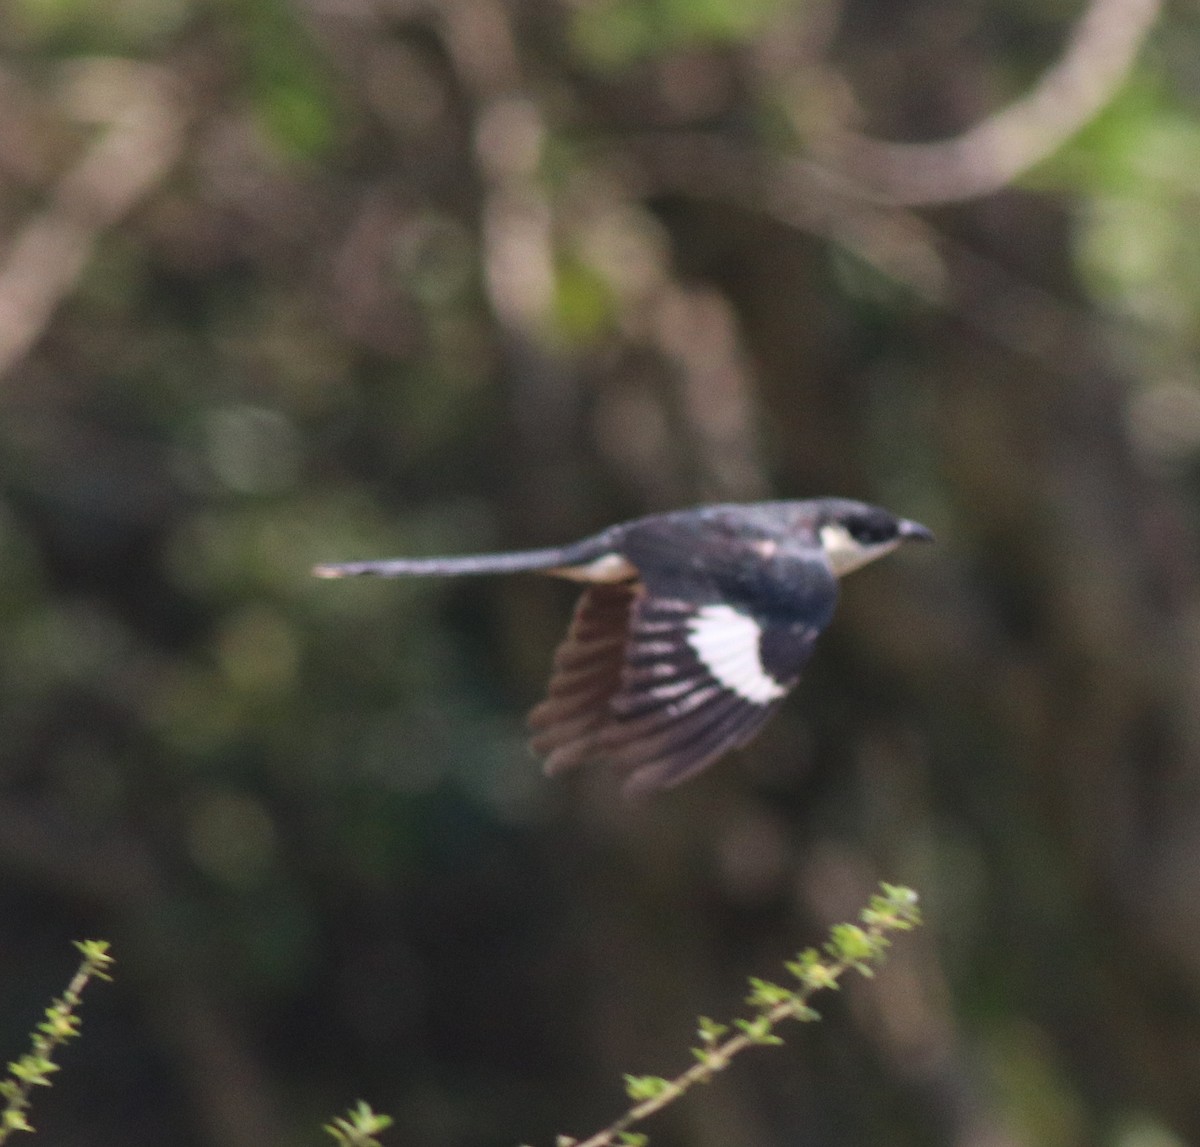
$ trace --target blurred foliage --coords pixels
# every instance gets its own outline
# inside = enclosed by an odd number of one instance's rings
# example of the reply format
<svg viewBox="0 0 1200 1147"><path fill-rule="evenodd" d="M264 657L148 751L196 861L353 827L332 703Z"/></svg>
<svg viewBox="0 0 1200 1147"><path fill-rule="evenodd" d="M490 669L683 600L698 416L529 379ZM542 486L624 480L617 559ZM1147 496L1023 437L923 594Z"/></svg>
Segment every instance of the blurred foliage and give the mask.
<svg viewBox="0 0 1200 1147"><path fill-rule="evenodd" d="M579 6L574 14L571 29L574 46L593 64L612 69L625 67L637 61L696 45L736 42L764 31L770 20L786 8L783 0L617 0L602 0L598 3Z"/></svg>
<svg viewBox="0 0 1200 1147"><path fill-rule="evenodd" d="M379 1141L374 1136L386 1130L392 1125L391 1117L374 1113L366 1103L361 1101L358 1105L350 1110L345 1117L337 1117L324 1128L342 1147L379 1147Z"/></svg>
<svg viewBox="0 0 1200 1147"><path fill-rule="evenodd" d="M39 1132L52 1143L299 1144L352 1094L396 1115L395 1140L444 1147L551 1140L556 1128L599 1125L614 1107L614 1079L668 1062L698 1013L727 1014L739 984L860 903L881 877L921 888L930 925L893 954L888 992L860 983L760 1071L729 1075L651 1127L655 1143L1102 1144L1131 1147L1200 1141L1200 791L1194 693L1200 678L1200 435L1196 13L1170 9L1099 116L995 195L908 208L857 182L850 161L873 141L938 141L983 122L1053 69L1082 12L1079 4L733 0L9 0L0 11L0 1036L14 1058L72 935L104 934L123 956L120 982L96 999L69 1080L38 1103ZM602 771L546 782L525 749L520 713L537 698L573 600L569 588L527 577L467 583L319 583L307 575L314 561L553 544L636 514L700 501L825 494L865 497L932 525L941 545L855 576L800 692L748 751L661 801L628 807Z"/></svg>

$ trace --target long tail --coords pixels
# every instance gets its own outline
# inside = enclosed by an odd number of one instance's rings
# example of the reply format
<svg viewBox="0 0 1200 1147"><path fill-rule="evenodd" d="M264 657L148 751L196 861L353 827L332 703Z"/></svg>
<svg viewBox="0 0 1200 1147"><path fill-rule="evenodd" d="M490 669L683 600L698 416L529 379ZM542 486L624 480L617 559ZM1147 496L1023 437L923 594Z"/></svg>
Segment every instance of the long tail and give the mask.
<svg viewBox="0 0 1200 1147"><path fill-rule="evenodd" d="M368 575L381 577L474 575L546 570L569 566L590 560L603 550L596 538L568 546L506 553L410 559L403 558L317 565L312 571L315 577L334 578Z"/></svg>

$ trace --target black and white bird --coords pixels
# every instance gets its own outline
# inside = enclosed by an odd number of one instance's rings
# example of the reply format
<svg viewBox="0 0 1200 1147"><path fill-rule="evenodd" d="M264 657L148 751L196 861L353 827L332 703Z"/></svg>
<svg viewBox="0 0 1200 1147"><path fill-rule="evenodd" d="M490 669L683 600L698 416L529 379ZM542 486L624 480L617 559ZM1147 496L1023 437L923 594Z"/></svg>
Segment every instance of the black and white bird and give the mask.
<svg viewBox="0 0 1200 1147"><path fill-rule="evenodd" d="M567 546L499 554L370 561L320 565L313 570L317 577L459 575L537 571L586 584L566 636L556 652L547 697L529 713L533 750L544 756L547 775L587 762L607 761L625 776L625 791L633 795L676 785L750 740L797 681L836 605L839 578L912 540L932 541L928 528L867 504L844 499L823 499L716 505L650 516L611 527L594 536Z"/></svg>

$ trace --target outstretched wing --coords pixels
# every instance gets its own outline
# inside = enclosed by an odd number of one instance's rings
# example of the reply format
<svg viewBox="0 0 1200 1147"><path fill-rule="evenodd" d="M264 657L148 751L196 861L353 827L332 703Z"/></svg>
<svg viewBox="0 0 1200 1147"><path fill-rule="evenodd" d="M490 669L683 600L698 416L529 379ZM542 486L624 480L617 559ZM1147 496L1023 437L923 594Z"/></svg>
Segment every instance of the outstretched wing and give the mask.
<svg viewBox="0 0 1200 1147"><path fill-rule="evenodd" d="M534 750L545 755L546 773L556 773L590 760L606 760L627 775L625 791L639 793L676 785L750 739L796 682L820 631L801 619L756 615L747 608L723 602L696 602L652 595L641 581L589 587L581 598L567 636L556 654L548 695L530 714Z"/></svg>

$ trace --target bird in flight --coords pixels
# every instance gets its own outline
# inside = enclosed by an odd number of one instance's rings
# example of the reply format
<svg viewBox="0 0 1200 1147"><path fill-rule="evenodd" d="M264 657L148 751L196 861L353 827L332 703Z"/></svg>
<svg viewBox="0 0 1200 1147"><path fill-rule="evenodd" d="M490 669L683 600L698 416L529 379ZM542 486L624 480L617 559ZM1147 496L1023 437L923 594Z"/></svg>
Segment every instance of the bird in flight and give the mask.
<svg viewBox="0 0 1200 1147"><path fill-rule="evenodd" d="M585 585L566 636L555 653L547 697L529 712L533 750L543 756L548 776L590 761L607 761L623 775L626 794L634 795L675 786L749 741L796 683L836 605L840 577L890 552L907 540L932 541L928 528L867 504L837 497L810 500L716 505L654 515L616 525L581 541L560 547L496 554L319 564L312 572L322 578L471 575L533 571L578 581Z"/></svg>

